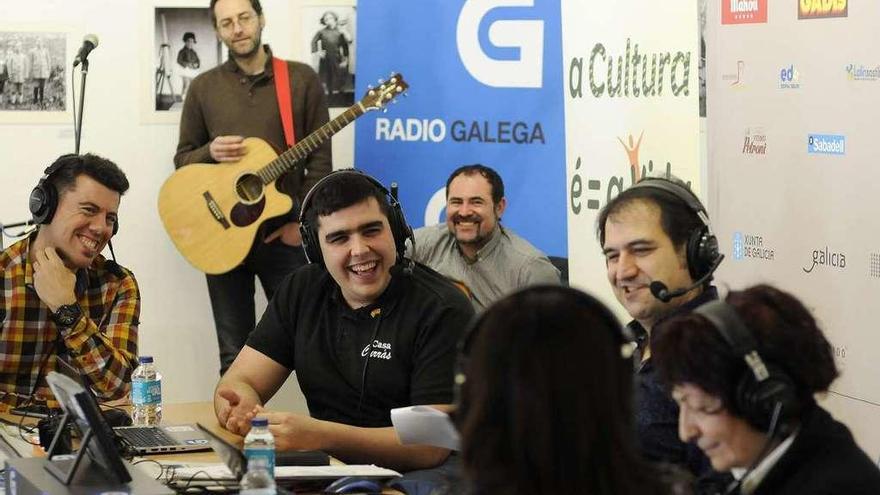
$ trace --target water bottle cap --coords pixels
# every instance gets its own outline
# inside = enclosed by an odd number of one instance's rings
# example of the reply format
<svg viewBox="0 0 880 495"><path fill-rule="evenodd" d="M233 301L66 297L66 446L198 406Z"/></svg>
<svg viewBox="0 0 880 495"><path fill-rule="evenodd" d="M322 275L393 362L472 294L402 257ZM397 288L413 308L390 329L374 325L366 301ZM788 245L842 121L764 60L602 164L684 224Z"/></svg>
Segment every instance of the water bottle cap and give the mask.
<svg viewBox="0 0 880 495"><path fill-rule="evenodd" d="M153 363L153 357L151 356L140 356L138 359L140 364L149 363Z"/></svg>
<svg viewBox="0 0 880 495"><path fill-rule="evenodd" d="M264 427L268 426L268 419L266 418L256 418L256 417L251 420L251 426L254 427Z"/></svg>

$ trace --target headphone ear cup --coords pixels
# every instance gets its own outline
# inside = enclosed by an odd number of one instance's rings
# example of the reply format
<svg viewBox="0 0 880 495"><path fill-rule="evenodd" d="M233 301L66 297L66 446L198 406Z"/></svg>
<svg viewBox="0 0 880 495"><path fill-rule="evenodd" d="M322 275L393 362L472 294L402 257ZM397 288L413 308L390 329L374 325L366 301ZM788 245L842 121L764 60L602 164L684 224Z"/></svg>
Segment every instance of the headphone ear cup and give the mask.
<svg viewBox="0 0 880 495"><path fill-rule="evenodd" d="M57 206L57 194L54 187L45 185L45 176L32 191L29 198L29 209L32 215L34 223L39 224L47 224L51 222L53 216Z"/></svg>
<svg viewBox="0 0 880 495"><path fill-rule="evenodd" d="M704 276L711 268L719 256L718 247L718 242L716 236L710 233L708 226L704 226L692 232L688 240L687 251L687 259L689 272L693 280L697 280Z"/></svg>
<svg viewBox="0 0 880 495"><path fill-rule="evenodd" d="M115 237L119 230L119 221L118 216L115 221L114 221L112 233L111 237Z"/></svg>
<svg viewBox="0 0 880 495"><path fill-rule="evenodd" d="M784 425L787 419L797 416L801 411L800 401L795 393L796 389L788 374L776 366L767 364L769 377L758 383L752 373L744 373L737 387L736 407L751 425L762 431L768 431L777 404L781 404L780 424Z"/></svg>
<svg viewBox="0 0 880 495"><path fill-rule="evenodd" d="M300 224L300 231L302 239L303 248L308 261L311 263L323 264L323 261L319 245L314 231L308 223L303 220Z"/></svg>
<svg viewBox="0 0 880 495"><path fill-rule="evenodd" d="M395 202L392 206L391 211L391 215L389 215L389 219L391 231L394 238L395 245L397 252L397 258L400 259L404 256L406 248L406 240L412 238L413 232L411 227L407 223L400 204Z"/></svg>

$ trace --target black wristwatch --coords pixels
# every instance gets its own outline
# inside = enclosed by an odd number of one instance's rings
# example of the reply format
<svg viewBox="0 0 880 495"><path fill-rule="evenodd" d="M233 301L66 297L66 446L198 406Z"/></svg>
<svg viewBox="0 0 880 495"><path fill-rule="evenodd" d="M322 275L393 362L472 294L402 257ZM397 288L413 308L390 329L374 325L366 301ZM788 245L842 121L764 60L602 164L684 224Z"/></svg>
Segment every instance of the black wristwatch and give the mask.
<svg viewBox="0 0 880 495"><path fill-rule="evenodd" d="M82 316L82 311L78 303L66 305L61 306L53 313L51 313L51 317L58 326L66 328L72 327L79 321Z"/></svg>

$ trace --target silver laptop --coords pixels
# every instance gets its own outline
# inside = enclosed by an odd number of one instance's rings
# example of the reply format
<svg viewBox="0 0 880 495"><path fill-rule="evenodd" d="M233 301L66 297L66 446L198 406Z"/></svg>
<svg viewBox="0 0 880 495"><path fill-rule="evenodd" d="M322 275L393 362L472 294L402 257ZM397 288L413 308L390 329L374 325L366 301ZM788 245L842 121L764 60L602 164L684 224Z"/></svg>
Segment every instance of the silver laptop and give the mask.
<svg viewBox="0 0 880 495"><path fill-rule="evenodd" d="M114 432L126 440L137 455L197 451L212 449L208 440L195 423L159 426L122 426L113 428ZM89 381L77 369L64 359L57 359L59 372L71 378L81 384L98 404L97 400L89 385Z"/></svg>
<svg viewBox="0 0 880 495"><path fill-rule="evenodd" d="M184 452L206 450L210 450L210 443L200 431L195 424L176 424L174 425L152 426L132 426L114 427L114 432L123 438L135 451L138 455L164 453Z"/></svg>

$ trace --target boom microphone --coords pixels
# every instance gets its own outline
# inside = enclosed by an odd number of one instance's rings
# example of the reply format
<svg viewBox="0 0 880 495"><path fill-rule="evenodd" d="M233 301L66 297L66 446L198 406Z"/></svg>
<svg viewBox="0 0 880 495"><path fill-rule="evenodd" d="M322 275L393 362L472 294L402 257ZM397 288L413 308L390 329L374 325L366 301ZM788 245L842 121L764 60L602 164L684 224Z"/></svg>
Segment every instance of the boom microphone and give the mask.
<svg viewBox="0 0 880 495"><path fill-rule="evenodd" d="M713 264L710 269L705 275L688 287L676 289L672 291L661 281L652 281L650 285L650 291L654 297L664 303L668 303L674 298L679 297L695 289L703 284L710 279L724 258L724 254L719 254L716 260Z"/></svg>
<svg viewBox="0 0 880 495"><path fill-rule="evenodd" d="M99 43L97 35L93 34L87 34L83 40L83 44L78 53L73 63L73 67L77 67L80 63L86 60L90 52L97 47Z"/></svg>

